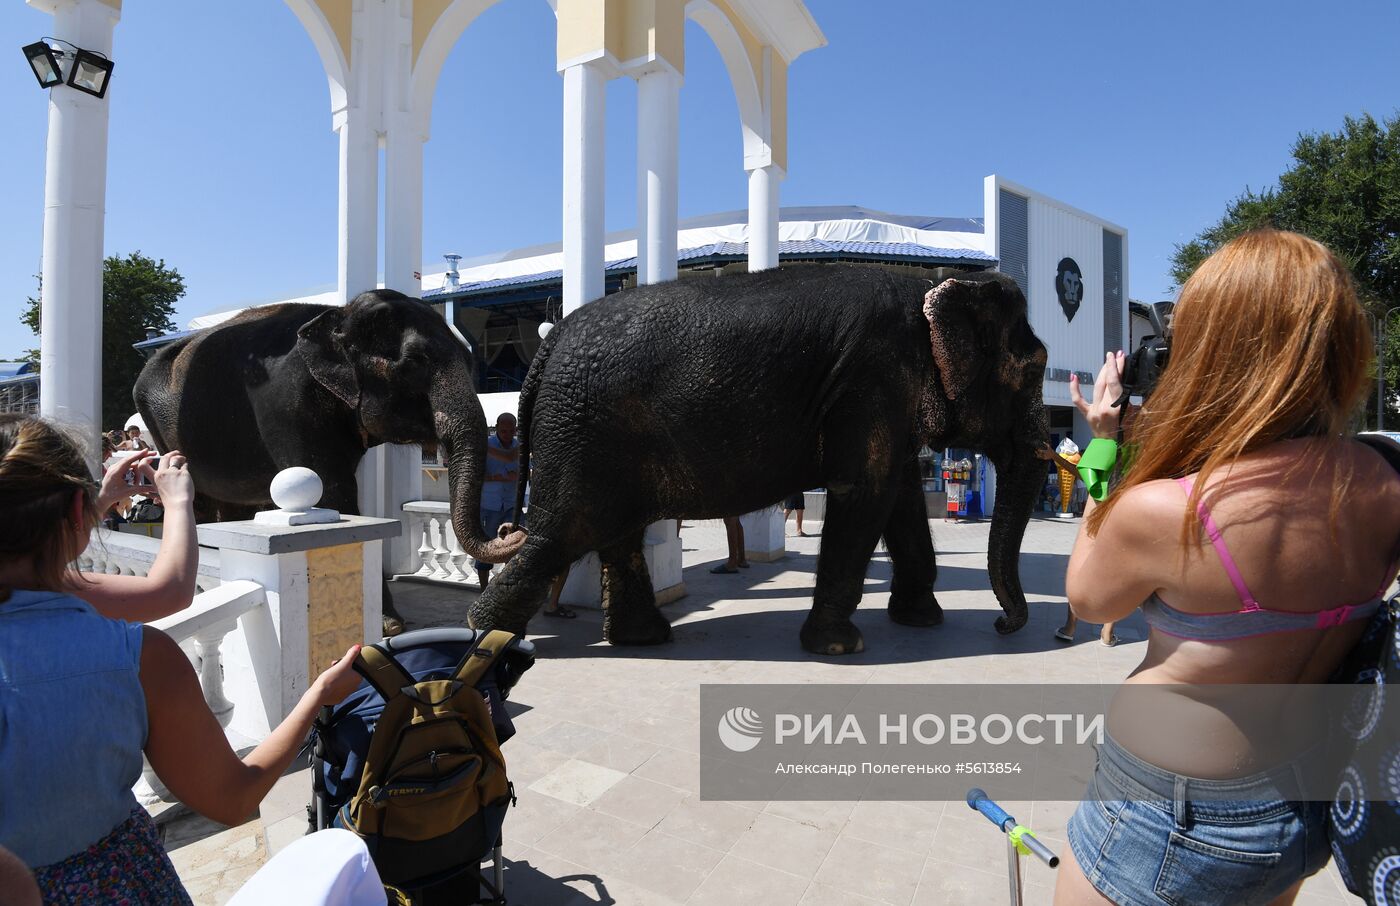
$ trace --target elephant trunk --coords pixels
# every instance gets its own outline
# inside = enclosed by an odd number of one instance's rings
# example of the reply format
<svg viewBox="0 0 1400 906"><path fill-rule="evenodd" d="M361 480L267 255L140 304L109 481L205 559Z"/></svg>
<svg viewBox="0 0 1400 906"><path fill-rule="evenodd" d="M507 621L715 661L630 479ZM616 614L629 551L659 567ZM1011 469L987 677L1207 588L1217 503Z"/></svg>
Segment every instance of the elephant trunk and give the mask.
<svg viewBox="0 0 1400 906"><path fill-rule="evenodd" d="M439 369L429 394L437 433L447 463L452 526L458 543L466 554L482 562L499 563L507 561L523 546L526 536L524 531L516 530L504 538L487 538L480 524L481 494L485 477L487 430L482 408L472 389L471 378L464 361L455 360Z"/></svg>
<svg viewBox="0 0 1400 906"><path fill-rule="evenodd" d="M1019 572L1019 554L1026 527L1045 483L1046 465L1034 452L1048 440L1049 434L1042 409L1025 421L1031 429L1030 436L1018 438L1008 454L994 463L997 469L997 484L988 549L988 568L991 585L1004 614L996 619L996 630L1003 634L1014 632L1024 626L1028 618L1028 610Z"/></svg>

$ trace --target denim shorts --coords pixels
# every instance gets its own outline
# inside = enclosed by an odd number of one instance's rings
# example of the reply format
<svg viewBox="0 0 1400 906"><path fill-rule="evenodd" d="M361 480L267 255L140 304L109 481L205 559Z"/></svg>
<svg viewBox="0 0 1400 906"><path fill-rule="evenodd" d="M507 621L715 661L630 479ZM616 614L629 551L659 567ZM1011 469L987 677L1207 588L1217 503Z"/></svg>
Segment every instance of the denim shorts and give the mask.
<svg viewBox="0 0 1400 906"><path fill-rule="evenodd" d="M1300 788L1292 767L1230 780L1203 780L1175 774L1142 761L1107 737L1097 751L1097 764L1088 792L1067 825L1068 844L1082 872L1101 893L1119 906L1241 904L1266 904L1301 879L1323 869L1330 855L1326 832L1328 802L1291 801L1287 791Z"/></svg>

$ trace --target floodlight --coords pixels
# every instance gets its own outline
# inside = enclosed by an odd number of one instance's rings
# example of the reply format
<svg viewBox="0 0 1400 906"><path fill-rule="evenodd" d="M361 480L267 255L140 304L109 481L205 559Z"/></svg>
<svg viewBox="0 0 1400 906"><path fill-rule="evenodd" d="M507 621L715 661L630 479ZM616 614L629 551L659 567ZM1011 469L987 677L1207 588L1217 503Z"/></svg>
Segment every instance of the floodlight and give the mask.
<svg viewBox="0 0 1400 906"><path fill-rule="evenodd" d="M24 47L23 51L41 87L52 88L65 83L76 90L101 98L105 96L114 63L103 54L78 48L64 41L48 37Z"/></svg>
<svg viewBox="0 0 1400 906"><path fill-rule="evenodd" d="M104 97L114 65L113 62L100 53L78 49L67 79L67 84L75 89L99 98Z"/></svg>
<svg viewBox="0 0 1400 906"><path fill-rule="evenodd" d="M46 41L39 41L21 48L41 87L47 89L63 83L63 76L59 59L60 51L56 52Z"/></svg>

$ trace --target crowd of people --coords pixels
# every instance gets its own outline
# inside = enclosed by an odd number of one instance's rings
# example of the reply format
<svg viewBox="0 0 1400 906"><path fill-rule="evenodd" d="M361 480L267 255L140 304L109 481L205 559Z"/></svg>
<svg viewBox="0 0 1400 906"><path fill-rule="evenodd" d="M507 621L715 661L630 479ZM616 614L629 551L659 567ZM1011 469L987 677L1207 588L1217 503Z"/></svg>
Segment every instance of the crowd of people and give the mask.
<svg viewBox="0 0 1400 906"><path fill-rule="evenodd" d="M1347 438L1348 423L1367 391L1371 334L1344 263L1320 244L1295 234L1263 230L1235 239L1206 261L1184 287L1175 311L1171 365L1124 439L1120 431L1123 354L1107 355L1089 402L1072 383L1072 395L1097 439L1133 461L1101 501L1091 495L1068 565L1065 587L1072 618L1111 626L1141 609L1150 628L1143 660L1124 683L1187 689L1211 685L1326 683L1359 637L1400 561L1400 481L1380 456ZM192 480L178 450L155 459L131 427L124 451L95 482L75 441L38 417L0 416L0 555L0 853L0 879L17 875L6 849L23 863L47 903L189 902L149 818L130 793L146 760L178 799L215 820L233 824L249 816L289 764L321 706L338 702L360 682L349 666L358 646L314 680L290 715L254 751L239 759L206 704L190 662L170 638L143 623L176 613L192 601L197 562ZM1248 732L1222 733L1222 721L1238 730L1288 719L1282 714L1222 714L1183 695L1175 730L1182 745L1150 745L1113 718L1086 796L1069 823L1055 903L1286 903L1327 860L1326 803L1301 800L1280 767L1308 756L1315 739L1301 738L1293 751L1253 751ZM114 501L148 482L166 509L160 554L146 577L77 574L69 567ZM504 415L490 441L482 524L491 533L513 518L519 453L513 416ZM727 569L742 569L742 530L733 519ZM483 587L490 582L489 565L477 564Z"/></svg>

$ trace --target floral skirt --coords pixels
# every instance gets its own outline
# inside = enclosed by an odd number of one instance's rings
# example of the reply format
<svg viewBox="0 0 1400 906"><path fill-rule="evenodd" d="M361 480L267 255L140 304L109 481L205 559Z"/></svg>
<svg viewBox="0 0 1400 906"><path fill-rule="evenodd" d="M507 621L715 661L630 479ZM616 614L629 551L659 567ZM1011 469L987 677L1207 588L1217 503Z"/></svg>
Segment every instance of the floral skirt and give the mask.
<svg viewBox="0 0 1400 906"><path fill-rule="evenodd" d="M84 906L91 904L118 906L165 906L169 904L193 905L160 841L158 829L146 811L138 806L123 823L87 849L59 862L38 868L34 873L46 906Z"/></svg>

